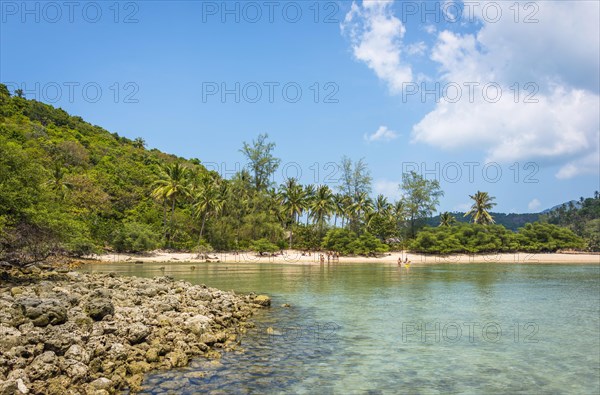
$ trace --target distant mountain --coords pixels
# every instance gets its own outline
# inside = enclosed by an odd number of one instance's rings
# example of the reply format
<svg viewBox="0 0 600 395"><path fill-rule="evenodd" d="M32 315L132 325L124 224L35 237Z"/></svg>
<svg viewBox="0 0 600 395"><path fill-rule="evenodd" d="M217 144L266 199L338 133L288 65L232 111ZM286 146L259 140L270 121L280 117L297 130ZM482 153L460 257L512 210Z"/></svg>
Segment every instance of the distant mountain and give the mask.
<svg viewBox="0 0 600 395"><path fill-rule="evenodd" d="M581 205L580 201L576 200L570 200L572 201L565 202L554 206L550 208L544 210L539 213L542 214L546 214L565 205L567 205L568 206L571 202L576 208L580 208L582 206Z"/></svg>

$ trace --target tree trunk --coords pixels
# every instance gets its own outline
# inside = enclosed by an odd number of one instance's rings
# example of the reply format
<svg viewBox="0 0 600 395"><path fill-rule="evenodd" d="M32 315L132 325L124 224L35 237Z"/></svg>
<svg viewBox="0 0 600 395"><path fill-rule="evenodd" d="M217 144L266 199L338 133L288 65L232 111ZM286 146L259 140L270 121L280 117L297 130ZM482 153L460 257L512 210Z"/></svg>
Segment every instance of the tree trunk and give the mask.
<svg viewBox="0 0 600 395"><path fill-rule="evenodd" d="M175 205L175 197L173 197L172 200L171 218L170 221L170 228L168 239L168 244L170 248L171 246L171 232L173 228L174 217Z"/></svg>
<svg viewBox="0 0 600 395"><path fill-rule="evenodd" d="M163 229L164 237L166 237L167 233L167 202L166 198L164 199L163 200L163 209L164 213L163 220Z"/></svg>
<svg viewBox="0 0 600 395"><path fill-rule="evenodd" d="M295 222L295 214L292 214L292 223L290 226L290 230L289 228L290 233L289 240L289 248L291 251L292 247L292 243L293 231L293 226Z"/></svg>
<svg viewBox="0 0 600 395"><path fill-rule="evenodd" d="M207 216L208 213L205 213L203 217L200 231L199 238L199 243L201 242L203 234L203 231L204 229Z"/></svg>

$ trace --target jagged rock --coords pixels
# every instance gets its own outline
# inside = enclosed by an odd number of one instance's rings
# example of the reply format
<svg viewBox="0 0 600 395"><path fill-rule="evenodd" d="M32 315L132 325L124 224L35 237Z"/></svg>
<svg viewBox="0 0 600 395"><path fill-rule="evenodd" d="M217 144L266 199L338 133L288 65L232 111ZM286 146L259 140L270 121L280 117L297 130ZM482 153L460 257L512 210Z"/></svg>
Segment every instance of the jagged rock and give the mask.
<svg viewBox="0 0 600 395"><path fill-rule="evenodd" d="M67 358L84 363L85 364L89 363L90 359L89 352L85 348L78 344L72 344L66 352L64 356Z"/></svg>
<svg viewBox="0 0 600 395"><path fill-rule="evenodd" d="M28 388L25 384L23 380L19 378L16 382L17 388L18 391L22 394L27 394L29 393L29 389Z"/></svg>
<svg viewBox="0 0 600 395"><path fill-rule="evenodd" d="M190 358L201 355L215 359L222 355L215 348L229 350L225 345L236 338L236 333L243 333L247 319L258 306L268 306L271 300L266 296L241 296L199 285L193 285L165 277L150 279L111 275L31 271L27 274L12 274L4 277L26 276L27 280L15 283L32 285L0 288L0 394L44 393L51 394L114 394L128 387L131 394L140 390L144 374L152 369L182 367L189 363Z"/></svg>
<svg viewBox="0 0 600 395"><path fill-rule="evenodd" d="M114 314L114 307L112 303L109 299L101 298L96 298L88 302L86 306L86 311L91 318L97 321L102 320L105 316Z"/></svg>
<svg viewBox="0 0 600 395"><path fill-rule="evenodd" d="M17 390L18 390L16 381L12 380L8 380L6 381L0 381L0 395L11 395L18 394Z"/></svg>
<svg viewBox="0 0 600 395"><path fill-rule="evenodd" d="M150 328L140 323L135 323L129 327L127 336L127 340L132 344L137 344L141 342L146 339L146 338L151 332Z"/></svg>
<svg viewBox="0 0 600 395"><path fill-rule="evenodd" d="M91 388L98 390L109 390L112 386L112 381L109 379L105 377L101 377L89 383Z"/></svg>
<svg viewBox="0 0 600 395"><path fill-rule="evenodd" d="M210 325L212 321L210 318L203 315L195 315L187 320L185 323L186 328L193 333L198 336L202 335L204 333L209 330Z"/></svg>
<svg viewBox="0 0 600 395"><path fill-rule="evenodd" d="M17 302L23 311L23 315L31 320L35 326L42 327L49 325L60 325L67 321L67 306L62 302L56 299L21 298Z"/></svg>
<svg viewBox="0 0 600 395"><path fill-rule="evenodd" d="M151 348L146 352L145 357L148 363L158 362L160 358L159 357L159 351L155 348Z"/></svg>
<svg viewBox="0 0 600 395"><path fill-rule="evenodd" d="M31 364L26 368L28 376L32 381L39 380L46 380L57 375L60 371L57 361L56 354L51 351L47 351L35 358Z"/></svg>

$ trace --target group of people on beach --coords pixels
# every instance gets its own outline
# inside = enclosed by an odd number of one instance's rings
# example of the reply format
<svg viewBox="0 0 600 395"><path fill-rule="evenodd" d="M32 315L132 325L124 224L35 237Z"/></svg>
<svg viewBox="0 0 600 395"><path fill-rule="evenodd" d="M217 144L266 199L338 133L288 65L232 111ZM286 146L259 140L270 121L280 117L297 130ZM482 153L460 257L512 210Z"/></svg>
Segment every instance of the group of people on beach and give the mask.
<svg viewBox="0 0 600 395"><path fill-rule="evenodd" d="M404 267L409 268L410 266L411 261L408 258L408 256L406 256L403 262L402 257L399 257L397 262L399 267Z"/></svg>
<svg viewBox="0 0 600 395"><path fill-rule="evenodd" d="M335 262L339 262L339 253L337 252L327 251L326 255L327 257L327 263ZM325 261L325 257L322 253L321 255L320 253L319 258L320 263L324 263Z"/></svg>

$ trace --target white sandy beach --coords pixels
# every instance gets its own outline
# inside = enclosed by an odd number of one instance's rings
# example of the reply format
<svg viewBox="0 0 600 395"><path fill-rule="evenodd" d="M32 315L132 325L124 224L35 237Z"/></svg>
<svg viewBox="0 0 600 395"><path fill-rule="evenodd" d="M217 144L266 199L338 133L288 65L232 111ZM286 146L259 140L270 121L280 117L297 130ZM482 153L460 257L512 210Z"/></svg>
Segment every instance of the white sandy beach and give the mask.
<svg viewBox="0 0 600 395"><path fill-rule="evenodd" d="M339 261L332 259L328 262L326 254L324 258L324 263L336 264L353 263L376 263L397 264L399 258L404 260L407 256L413 266L432 264L454 263L459 264L480 263L527 264L600 264L600 254L578 253L513 253L439 256L408 253L403 251L401 252L392 252L380 257L340 257ZM214 253L208 254L209 259L201 257L194 253L180 253L159 251L143 255L133 254L120 254L114 253L94 256L89 258L102 262L111 263L124 262L139 263L148 262L197 263L206 262L239 263L307 264L320 264L319 253L313 253L309 256L294 250L284 250L283 255L271 256L259 256L254 252L241 252L237 254L231 252L223 253Z"/></svg>

